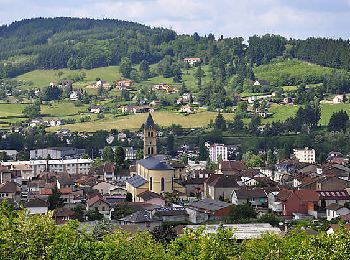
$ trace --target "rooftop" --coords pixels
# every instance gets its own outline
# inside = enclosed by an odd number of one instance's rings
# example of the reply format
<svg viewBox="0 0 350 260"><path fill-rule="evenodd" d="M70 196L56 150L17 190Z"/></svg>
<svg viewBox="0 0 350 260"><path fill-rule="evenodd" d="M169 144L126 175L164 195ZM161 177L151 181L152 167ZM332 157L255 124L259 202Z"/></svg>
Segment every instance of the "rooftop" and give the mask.
<svg viewBox="0 0 350 260"><path fill-rule="evenodd" d="M148 116L148 117L144 126L145 129L153 129L155 128L155 124L152 116L150 112Z"/></svg>
<svg viewBox="0 0 350 260"><path fill-rule="evenodd" d="M147 184L147 180L146 180L140 176L138 175L136 175L126 180L126 182L130 184L132 186L136 188L137 188L145 184L146 182Z"/></svg>
<svg viewBox="0 0 350 260"><path fill-rule="evenodd" d="M281 232L279 228L272 227L270 224L266 223L253 223L255 224L250 223L250 224L227 224L221 225L226 229L230 229L233 231L233 235L236 239L240 240L245 239L252 239L257 238L264 234L268 232L269 233L280 234ZM216 233L220 225L208 225L204 226L196 225L189 225L186 227L192 229L196 230L200 227L204 227L204 234L207 234Z"/></svg>
<svg viewBox="0 0 350 260"><path fill-rule="evenodd" d="M190 207L195 208L202 210L215 211L220 210L224 208L226 208L232 205L232 204L225 202L217 200L214 200L206 198L207 199L205 199L189 204Z"/></svg>
<svg viewBox="0 0 350 260"><path fill-rule="evenodd" d="M158 159L154 157L147 157L149 158L139 160L138 163L140 164L147 169L152 170L174 170L174 168L169 165L165 162Z"/></svg>

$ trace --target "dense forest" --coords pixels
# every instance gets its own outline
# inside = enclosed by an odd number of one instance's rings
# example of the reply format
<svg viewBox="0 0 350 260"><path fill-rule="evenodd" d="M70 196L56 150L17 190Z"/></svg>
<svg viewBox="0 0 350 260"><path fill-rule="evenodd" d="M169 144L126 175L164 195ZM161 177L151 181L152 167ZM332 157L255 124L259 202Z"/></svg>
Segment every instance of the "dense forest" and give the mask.
<svg viewBox="0 0 350 260"><path fill-rule="evenodd" d="M62 18L38 18L24 20L0 27L0 77L12 77L34 69L56 69L63 68L78 69L82 68L89 69L97 67L119 64L123 58L129 58L132 64L139 64L143 61L152 64L157 63L165 59L177 61L188 56L201 57L205 64L210 62L216 64L218 69L217 76L224 79L235 74L247 76L250 72L250 67L268 63L274 58L283 56L297 58L326 66L350 70L350 52L349 41L320 38L311 38L304 40L287 39L281 36L273 35L253 36L248 39L247 45L242 37L232 38L225 38L221 36L217 40L213 34L199 36L196 32L192 35L180 35L172 30L161 28L153 28L136 23L109 19L100 20L60 17Z"/></svg>

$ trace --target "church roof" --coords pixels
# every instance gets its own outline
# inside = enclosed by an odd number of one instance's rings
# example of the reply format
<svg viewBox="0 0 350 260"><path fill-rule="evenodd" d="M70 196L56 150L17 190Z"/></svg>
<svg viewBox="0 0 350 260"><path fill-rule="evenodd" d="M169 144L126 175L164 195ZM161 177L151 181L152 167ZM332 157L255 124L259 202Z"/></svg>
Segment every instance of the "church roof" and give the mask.
<svg viewBox="0 0 350 260"><path fill-rule="evenodd" d="M137 162L147 169L152 170L174 170L174 168L169 165L165 162L153 157L148 157L148 158L140 160Z"/></svg>
<svg viewBox="0 0 350 260"><path fill-rule="evenodd" d="M135 188L137 188L141 186L146 183L147 183L147 180L146 180L140 176L138 175L136 175L126 180L127 184L128 183Z"/></svg>
<svg viewBox="0 0 350 260"><path fill-rule="evenodd" d="M155 128L155 124L153 119L151 113L149 113L148 117L144 126L145 128L146 129Z"/></svg>

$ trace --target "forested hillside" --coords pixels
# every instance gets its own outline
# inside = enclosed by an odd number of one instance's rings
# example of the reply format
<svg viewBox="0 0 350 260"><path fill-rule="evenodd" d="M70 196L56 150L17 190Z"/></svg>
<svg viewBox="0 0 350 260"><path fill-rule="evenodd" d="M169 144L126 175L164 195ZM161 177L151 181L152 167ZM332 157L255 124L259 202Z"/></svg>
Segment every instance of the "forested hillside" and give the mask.
<svg viewBox="0 0 350 260"><path fill-rule="evenodd" d="M63 68L78 69L83 68L88 69L111 65L118 65L123 57L129 58L133 64L138 64L144 60L153 65L168 56L172 58L175 62L186 56L194 56L202 58L205 63L211 61L217 64L219 72L218 76L225 77L244 71L250 72L249 66L259 65L268 63L277 56L294 57L329 67L350 69L350 53L349 42L344 40L321 39L313 38L305 40L288 40L282 36L266 35L261 37L253 36L249 38L249 47L243 42L243 38L221 38L217 39L211 34L202 37L195 33L191 35L178 35L172 30L161 28L153 28L136 23L117 20L98 20L61 17L63 18L39 18L24 20L0 27L0 69L2 77L12 77L36 69L54 69Z"/></svg>

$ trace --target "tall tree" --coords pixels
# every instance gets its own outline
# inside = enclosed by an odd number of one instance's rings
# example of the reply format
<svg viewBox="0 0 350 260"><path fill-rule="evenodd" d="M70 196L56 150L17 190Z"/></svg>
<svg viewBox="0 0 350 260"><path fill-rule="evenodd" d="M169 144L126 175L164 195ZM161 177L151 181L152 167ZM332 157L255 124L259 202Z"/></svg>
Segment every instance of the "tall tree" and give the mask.
<svg viewBox="0 0 350 260"><path fill-rule="evenodd" d="M328 127L329 131L333 131L337 132L344 131L348 128L347 127L349 121L349 117L346 111L342 110L341 111L335 112L332 115L328 124Z"/></svg>
<svg viewBox="0 0 350 260"><path fill-rule="evenodd" d="M114 162L114 152L112 148L113 147L107 146L103 149L102 156L103 160L107 162Z"/></svg>
<svg viewBox="0 0 350 260"><path fill-rule="evenodd" d="M221 115L220 111L215 119L214 128L217 129L222 130L226 130L226 121L222 114Z"/></svg>
<svg viewBox="0 0 350 260"><path fill-rule="evenodd" d="M125 162L125 149L124 151L123 147L119 146L117 148L116 146L115 155L115 161L118 167L123 166Z"/></svg>
<svg viewBox="0 0 350 260"><path fill-rule="evenodd" d="M132 69L132 64L129 58L126 57L122 58L122 59L120 63L119 69L121 74L122 74L122 76L126 78L130 78L130 74L133 68Z"/></svg>

